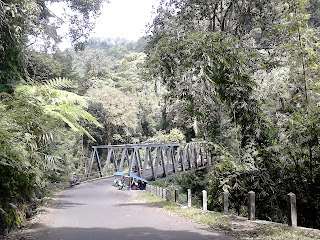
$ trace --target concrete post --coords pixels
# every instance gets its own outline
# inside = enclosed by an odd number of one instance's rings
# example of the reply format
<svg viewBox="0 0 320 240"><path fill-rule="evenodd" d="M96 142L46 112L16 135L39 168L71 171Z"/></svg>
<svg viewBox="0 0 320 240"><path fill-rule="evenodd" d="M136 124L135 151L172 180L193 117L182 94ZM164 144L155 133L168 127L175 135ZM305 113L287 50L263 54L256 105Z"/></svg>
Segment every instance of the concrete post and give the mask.
<svg viewBox="0 0 320 240"><path fill-rule="evenodd" d="M248 194L248 219L251 220L255 220L255 192L251 191Z"/></svg>
<svg viewBox="0 0 320 240"><path fill-rule="evenodd" d="M166 201L170 201L170 193L168 189L166 189L166 195L165 193L166 197Z"/></svg>
<svg viewBox="0 0 320 240"><path fill-rule="evenodd" d="M191 189L188 189L187 192L187 206L188 208L191 207Z"/></svg>
<svg viewBox="0 0 320 240"><path fill-rule="evenodd" d="M207 211L207 191L205 190L202 191L203 197L203 211Z"/></svg>
<svg viewBox="0 0 320 240"><path fill-rule="evenodd" d="M156 195L159 196L160 195L159 192L159 186L157 186L156 189Z"/></svg>
<svg viewBox="0 0 320 240"><path fill-rule="evenodd" d="M179 201L179 190L177 189L175 189L175 203L178 203Z"/></svg>
<svg viewBox="0 0 320 240"><path fill-rule="evenodd" d="M163 191L162 195L162 197L164 200L168 200L166 198L166 189L165 188L161 190Z"/></svg>
<svg viewBox="0 0 320 240"><path fill-rule="evenodd" d="M161 186L159 189L159 197L163 198L162 197L163 195L163 191Z"/></svg>
<svg viewBox="0 0 320 240"><path fill-rule="evenodd" d="M223 195L223 212L224 214L228 214L229 200L228 202L229 194L228 192L224 192Z"/></svg>
<svg viewBox="0 0 320 240"><path fill-rule="evenodd" d="M287 199L288 217L288 225L293 227L297 227L297 216L296 199L296 195L294 193L290 193L288 194L287 195Z"/></svg>

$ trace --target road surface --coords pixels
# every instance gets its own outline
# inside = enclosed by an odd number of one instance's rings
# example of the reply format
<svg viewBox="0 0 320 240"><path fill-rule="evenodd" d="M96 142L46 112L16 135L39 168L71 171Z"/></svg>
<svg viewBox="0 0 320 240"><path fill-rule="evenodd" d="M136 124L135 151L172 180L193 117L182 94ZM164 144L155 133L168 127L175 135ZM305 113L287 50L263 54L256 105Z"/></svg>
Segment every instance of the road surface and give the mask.
<svg viewBox="0 0 320 240"><path fill-rule="evenodd" d="M230 238L222 233L212 231L204 226L189 222L181 217L175 216L169 216L165 211L138 200L137 196L142 193L138 191L127 191L119 190L113 186L113 178L93 182L80 184L69 190L63 191L59 196L53 210L48 215L47 226L41 235L41 239L54 240L80 240L84 239L93 240L156 240L160 239L171 240L194 240L221 239L226 240Z"/></svg>

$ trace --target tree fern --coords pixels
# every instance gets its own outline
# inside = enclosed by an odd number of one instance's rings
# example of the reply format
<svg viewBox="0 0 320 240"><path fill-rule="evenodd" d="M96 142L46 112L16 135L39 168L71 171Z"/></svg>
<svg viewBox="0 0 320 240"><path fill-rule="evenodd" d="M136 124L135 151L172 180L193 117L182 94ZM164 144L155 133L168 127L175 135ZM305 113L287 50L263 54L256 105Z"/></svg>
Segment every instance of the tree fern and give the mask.
<svg viewBox="0 0 320 240"><path fill-rule="evenodd" d="M103 126L89 113L82 108L87 107L87 98L83 97L71 92L65 90L57 89L63 87L70 86L71 81L65 78L57 78L47 82L43 85L26 85L18 86L14 89L16 93L26 97L26 98L30 98L37 102L41 107L45 114L58 120L66 123L73 131L82 133L86 135L95 142L95 139L78 123L82 120L86 120L91 123L99 127Z"/></svg>

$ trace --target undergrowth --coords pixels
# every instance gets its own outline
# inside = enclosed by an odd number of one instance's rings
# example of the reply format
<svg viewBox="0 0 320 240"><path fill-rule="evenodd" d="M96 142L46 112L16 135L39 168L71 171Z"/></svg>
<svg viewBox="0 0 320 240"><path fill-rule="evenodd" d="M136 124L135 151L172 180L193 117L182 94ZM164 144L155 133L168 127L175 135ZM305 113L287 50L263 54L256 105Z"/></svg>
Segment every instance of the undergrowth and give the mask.
<svg viewBox="0 0 320 240"><path fill-rule="evenodd" d="M147 201L150 206L162 208L172 214L176 214L184 217L191 221L204 225L216 230L223 231L233 238L238 239L248 239L271 240L309 240L320 239L320 231L316 230L303 229L301 228L294 229L285 225L281 225L272 223L266 224L240 219L234 216L228 216L218 212L206 211L205 212L199 209L193 208L187 208L179 206L173 202L168 202L159 197L150 194L146 192L140 195L141 200ZM238 229L238 225L242 225L242 229Z"/></svg>

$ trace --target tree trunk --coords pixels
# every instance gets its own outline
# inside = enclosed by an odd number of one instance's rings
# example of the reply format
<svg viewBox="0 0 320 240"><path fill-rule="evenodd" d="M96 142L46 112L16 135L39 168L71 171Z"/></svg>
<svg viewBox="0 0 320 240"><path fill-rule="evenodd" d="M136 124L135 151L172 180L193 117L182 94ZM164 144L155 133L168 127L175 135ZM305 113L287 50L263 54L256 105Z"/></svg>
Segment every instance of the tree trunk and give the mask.
<svg viewBox="0 0 320 240"><path fill-rule="evenodd" d="M111 128L109 125L107 128L107 145L111 145Z"/></svg>

